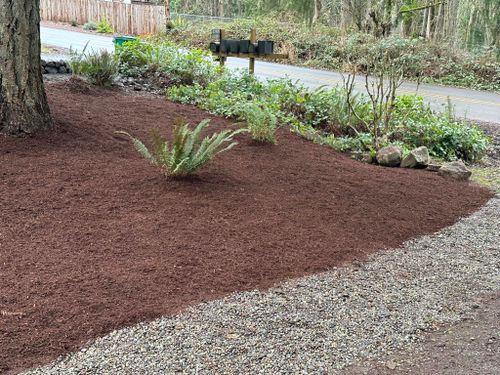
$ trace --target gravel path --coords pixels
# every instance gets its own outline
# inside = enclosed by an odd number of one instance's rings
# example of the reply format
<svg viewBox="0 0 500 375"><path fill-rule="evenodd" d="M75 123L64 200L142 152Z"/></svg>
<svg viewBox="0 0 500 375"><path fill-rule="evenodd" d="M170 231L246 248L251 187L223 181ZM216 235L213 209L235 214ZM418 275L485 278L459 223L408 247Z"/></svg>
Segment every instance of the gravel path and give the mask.
<svg viewBox="0 0 500 375"><path fill-rule="evenodd" d="M446 324L441 326L435 331L427 333L422 341L411 347L411 351L399 351L387 357L377 359L368 363L361 363L347 368L341 375L500 375L500 291L492 295L484 296L481 301L474 305L474 309L459 322L451 325Z"/></svg>
<svg viewBox="0 0 500 375"><path fill-rule="evenodd" d="M197 306L178 316L165 318L116 331L50 366L29 372L29 374L164 374L178 373L199 374L323 374L334 372L360 360L380 357L399 349L406 348L439 323L457 321L473 308L480 294L494 292L500 288L500 197L496 196L475 214L436 234L408 242L403 248L375 255L366 263L354 265L286 283L265 292L255 291L235 294L225 299Z"/></svg>

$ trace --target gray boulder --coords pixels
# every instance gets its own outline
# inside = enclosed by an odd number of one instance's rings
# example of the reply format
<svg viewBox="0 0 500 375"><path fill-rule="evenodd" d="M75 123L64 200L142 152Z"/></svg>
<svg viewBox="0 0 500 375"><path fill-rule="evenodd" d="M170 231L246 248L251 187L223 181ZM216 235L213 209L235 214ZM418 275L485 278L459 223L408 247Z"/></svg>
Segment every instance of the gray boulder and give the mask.
<svg viewBox="0 0 500 375"><path fill-rule="evenodd" d="M438 172L441 167L441 165L437 164L428 164L426 170L430 171L431 172Z"/></svg>
<svg viewBox="0 0 500 375"><path fill-rule="evenodd" d="M379 149L376 156L377 163L383 166L392 167L397 167L401 164L402 153L401 149L395 146L390 146Z"/></svg>
<svg viewBox="0 0 500 375"><path fill-rule="evenodd" d="M461 160L450 162L442 165L438 172L439 175L443 177L456 179L457 180L468 180L472 173L465 165Z"/></svg>
<svg viewBox="0 0 500 375"><path fill-rule="evenodd" d="M427 147L422 146L413 150L403 159L401 163L401 167L406 168L426 168L429 163L429 153Z"/></svg>
<svg viewBox="0 0 500 375"><path fill-rule="evenodd" d="M46 66L45 69L46 73L49 74L57 74L58 72L58 68L51 66Z"/></svg>
<svg viewBox="0 0 500 375"><path fill-rule="evenodd" d="M374 162L374 158L372 156L369 152L364 152L361 156L360 161L364 162L365 163L372 164Z"/></svg>

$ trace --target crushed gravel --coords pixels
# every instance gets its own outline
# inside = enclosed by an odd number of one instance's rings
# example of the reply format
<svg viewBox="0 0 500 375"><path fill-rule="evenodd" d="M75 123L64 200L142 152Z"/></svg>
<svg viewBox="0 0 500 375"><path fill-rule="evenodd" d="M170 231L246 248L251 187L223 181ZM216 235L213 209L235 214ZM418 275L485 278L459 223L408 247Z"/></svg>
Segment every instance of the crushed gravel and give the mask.
<svg viewBox="0 0 500 375"><path fill-rule="evenodd" d="M254 291L235 294L226 298L197 306L178 316L165 318L119 330L97 340L79 352L69 355L46 367L34 370L25 374L243 374L318 374L333 373L359 360L373 358L406 348L438 324L457 321L471 310L480 294L493 292L500 289L500 196L495 196L478 212L435 234L407 242L402 248L377 254L368 261L282 284L265 292Z"/></svg>

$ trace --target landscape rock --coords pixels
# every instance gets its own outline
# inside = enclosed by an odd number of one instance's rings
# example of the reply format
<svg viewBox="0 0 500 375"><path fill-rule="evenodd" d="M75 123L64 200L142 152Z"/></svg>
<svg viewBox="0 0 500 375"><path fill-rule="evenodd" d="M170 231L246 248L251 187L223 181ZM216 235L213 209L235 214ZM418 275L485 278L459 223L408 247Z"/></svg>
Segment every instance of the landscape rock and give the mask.
<svg viewBox="0 0 500 375"><path fill-rule="evenodd" d="M378 163L383 166L392 167L397 167L401 164L402 152L400 148L395 146L389 146L380 149L376 155L376 159Z"/></svg>
<svg viewBox="0 0 500 375"><path fill-rule="evenodd" d="M401 167L406 168L424 168L428 166L429 160L429 152L426 146L422 146L413 150L403 159L401 163Z"/></svg>
<svg viewBox="0 0 500 375"><path fill-rule="evenodd" d="M46 66L45 68L45 72L48 74L57 74L59 72L58 68L57 68L53 66Z"/></svg>
<svg viewBox="0 0 500 375"><path fill-rule="evenodd" d="M71 73L71 69L70 68L69 63L63 60L57 61L49 61L41 60L42 72L42 74L67 74Z"/></svg>
<svg viewBox="0 0 500 375"><path fill-rule="evenodd" d="M437 164L428 164L426 170L430 171L431 172L438 172L441 167L441 165Z"/></svg>
<svg viewBox="0 0 500 375"><path fill-rule="evenodd" d="M356 160L366 163L368 163L370 164L374 162L374 159L370 152L365 152L357 151L351 153L351 157Z"/></svg>
<svg viewBox="0 0 500 375"><path fill-rule="evenodd" d="M374 162L374 158L373 157L369 152L362 153L360 161L364 162L365 163L372 164Z"/></svg>
<svg viewBox="0 0 500 375"><path fill-rule="evenodd" d="M468 180L472 173L466 166L463 161L459 160L451 162L445 164L439 169L438 174L443 177L452 178L458 180Z"/></svg>

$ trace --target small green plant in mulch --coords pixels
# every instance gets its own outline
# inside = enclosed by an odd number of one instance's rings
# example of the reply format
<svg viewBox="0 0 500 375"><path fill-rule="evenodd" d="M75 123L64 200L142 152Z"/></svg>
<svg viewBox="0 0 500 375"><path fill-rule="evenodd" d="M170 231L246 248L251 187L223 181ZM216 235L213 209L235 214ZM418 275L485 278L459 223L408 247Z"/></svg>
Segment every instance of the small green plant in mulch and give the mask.
<svg viewBox="0 0 500 375"><path fill-rule="evenodd" d="M277 129L278 119L274 112L265 106L260 105L256 103L249 103L243 107L240 114L240 118L246 121L248 129L251 135L252 139L258 142L276 144L276 140L275 133Z"/></svg>
<svg viewBox="0 0 500 375"><path fill-rule="evenodd" d="M245 129L235 130L226 130L213 134L202 139L201 136L202 131L209 125L209 120L205 119L198 124L194 130L191 130L186 122L182 120L177 121L174 128L172 145L165 139L161 136L157 130L152 130L152 141L153 147L150 149L140 140L123 131L115 132L130 138L136 150L143 156L162 169L166 176L177 178L181 178L189 176L196 172L210 161L217 155L233 148L238 143L233 141L233 137L238 134L245 131Z"/></svg>

